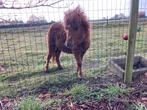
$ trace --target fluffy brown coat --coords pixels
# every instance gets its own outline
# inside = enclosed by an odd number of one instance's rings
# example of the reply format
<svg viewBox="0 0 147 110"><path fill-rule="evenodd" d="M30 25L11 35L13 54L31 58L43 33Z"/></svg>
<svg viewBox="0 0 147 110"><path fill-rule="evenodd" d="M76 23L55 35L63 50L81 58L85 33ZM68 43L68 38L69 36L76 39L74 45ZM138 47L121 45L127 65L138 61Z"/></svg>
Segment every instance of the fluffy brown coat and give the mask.
<svg viewBox="0 0 147 110"><path fill-rule="evenodd" d="M58 69L62 69L62 67L60 63L60 58L59 60L61 52L62 51L68 53L72 53L71 49L68 48L64 45L66 40L66 32L65 32L63 24L59 22L55 23L54 23L50 26L46 39L48 47L47 57L46 60L45 71L48 72L48 68L51 57L54 63L55 62L56 62L58 67Z"/></svg>
<svg viewBox="0 0 147 110"><path fill-rule="evenodd" d="M85 14L78 6L77 8L70 10L69 10L65 12L64 21L64 27L62 23L56 23L52 25L51 26L49 30L47 38L48 42L48 50L46 62L46 66L45 68L47 72L50 59L52 58L56 60L59 69L63 68L62 67L59 59L61 51L65 52L66 53L70 53L74 54L77 64L77 73L79 78L81 78L83 76L82 71L82 63L83 57L90 45L90 25L87 18Z"/></svg>
<svg viewBox="0 0 147 110"><path fill-rule="evenodd" d="M85 14L81 9L79 6L77 8L70 10L69 9L66 13L65 11L64 22L65 29L67 33L66 44L67 47L71 49L73 54L74 54L77 64L77 69L78 77L81 78L83 74L82 73L82 63L83 57L86 52L90 46L90 25L86 15Z"/></svg>

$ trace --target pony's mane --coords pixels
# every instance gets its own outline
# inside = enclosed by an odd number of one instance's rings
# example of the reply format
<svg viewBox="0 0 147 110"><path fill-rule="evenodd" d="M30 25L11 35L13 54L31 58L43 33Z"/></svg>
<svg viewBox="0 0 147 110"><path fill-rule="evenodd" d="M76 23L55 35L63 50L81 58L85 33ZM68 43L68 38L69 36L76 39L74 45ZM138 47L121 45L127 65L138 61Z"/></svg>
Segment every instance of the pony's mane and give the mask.
<svg viewBox="0 0 147 110"><path fill-rule="evenodd" d="M90 25L87 17L82 9L78 6L79 7L77 7L74 9L70 9L63 14L65 14L64 18L64 22L65 28L68 28L69 24L73 26L70 27L76 28L79 27L77 28L81 28L85 30L85 33L86 31L89 36L89 34L90 30L89 32Z"/></svg>

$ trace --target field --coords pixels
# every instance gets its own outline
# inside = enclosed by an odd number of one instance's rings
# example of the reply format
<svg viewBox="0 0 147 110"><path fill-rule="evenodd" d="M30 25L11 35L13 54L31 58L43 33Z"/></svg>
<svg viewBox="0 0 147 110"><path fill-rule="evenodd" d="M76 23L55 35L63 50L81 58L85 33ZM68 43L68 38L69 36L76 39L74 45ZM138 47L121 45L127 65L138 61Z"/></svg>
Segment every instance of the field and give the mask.
<svg viewBox="0 0 147 110"><path fill-rule="evenodd" d="M48 94L46 93L57 94L62 94L69 90L77 84L82 85L86 85L87 89L94 88L100 88L95 85L114 85L118 82L122 81L122 78L120 78L115 74L108 70L108 62L111 58L116 57L123 55L126 55L127 47L127 41L123 40L122 37L123 33L128 33L128 25L126 24L117 23L115 24L103 25L99 25L93 24L92 28L91 41L91 46L90 48L84 57L83 70L85 77L83 80L78 80L76 77L76 71L75 60L73 55L62 53L61 62L64 68L63 70L58 71L55 64L50 64L50 72L46 74L43 71L45 62L44 58L46 54L47 50L45 39L46 34L48 30L48 26L28 27L22 28L18 28L0 29L0 66L2 69L0 72L0 99L5 96L9 97L13 99L17 96L18 97L34 96L37 97L43 93ZM144 25L140 25L141 31L137 33L136 50L136 54L140 54L147 57L147 32L146 23L142 24ZM58 98L55 95L51 100L55 99L59 101L60 98Z"/></svg>

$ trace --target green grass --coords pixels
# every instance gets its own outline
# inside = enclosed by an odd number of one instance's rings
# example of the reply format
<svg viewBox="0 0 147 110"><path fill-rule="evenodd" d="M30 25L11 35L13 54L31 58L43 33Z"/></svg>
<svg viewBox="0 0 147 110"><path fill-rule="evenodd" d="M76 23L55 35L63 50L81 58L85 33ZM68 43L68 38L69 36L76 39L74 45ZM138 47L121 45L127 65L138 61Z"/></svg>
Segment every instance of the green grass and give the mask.
<svg viewBox="0 0 147 110"><path fill-rule="evenodd" d="M79 103L84 101L89 94L90 92L88 87L84 84L78 84L74 85L70 90L65 90L65 93L63 94L67 95L71 95L72 96L72 100L75 102L78 102Z"/></svg>
<svg viewBox="0 0 147 110"><path fill-rule="evenodd" d="M137 103L132 105L134 106L131 108L134 108L134 110L147 110L147 106L143 103Z"/></svg>
<svg viewBox="0 0 147 110"><path fill-rule="evenodd" d="M52 64L50 66L50 73L46 74L43 73L43 70L45 62L44 58L46 54L47 50L45 39L46 34L48 30L48 26L42 26L38 27L21 28L5 29L0 29L0 65L4 67L6 71L0 73L0 97L7 96L25 95L36 94L41 90L47 90L53 92L64 92L65 89L73 87L73 85L80 82L76 79L76 63L73 55L62 53L61 58L61 62L65 70L56 71L56 65ZM124 24L119 25L112 25L104 26L94 25L93 28L91 38L91 45L84 57L83 66L83 71L88 81L90 77L94 77L99 76L104 73L107 68L109 60L113 57L121 56L126 54L127 46L127 41L123 41L121 37L123 33L128 32L128 25ZM147 56L146 51L147 53L147 30L146 25L144 25L141 32L137 34L136 49L136 54L140 53L142 55ZM85 81L81 81L80 83L85 83Z"/></svg>
<svg viewBox="0 0 147 110"><path fill-rule="evenodd" d="M106 85L108 86L104 88L100 88L92 90L88 93L91 93L87 96L91 97L91 98L96 100L107 99L111 101L112 101L118 98L119 95L126 94L130 92L131 90L131 89L124 87L122 87L114 84L112 85Z"/></svg>
<svg viewBox="0 0 147 110"><path fill-rule="evenodd" d="M58 96L55 98L50 97L43 101L41 101L38 97L34 96L29 96L21 98L20 101L18 101L13 104L13 108L16 110L42 110L49 109L51 110L58 109L60 104L66 103L70 101L69 100L75 103L75 102L81 104L87 101L88 101L89 98L94 99L96 101L101 100L103 98L107 98L112 101L117 95L119 95L127 93L130 91L128 88L121 87L119 86L111 85L105 88L97 89L94 90L89 88L88 85L84 84L75 84L69 89L65 89L64 93L62 95L65 97L62 99L61 100ZM145 105L141 104L135 104L131 106L136 110L145 110ZM67 97L69 98L66 98Z"/></svg>
<svg viewBox="0 0 147 110"><path fill-rule="evenodd" d="M37 100L34 100L36 99L32 97L28 97L23 99L19 102L21 103L18 103L15 107L14 106L15 110L41 110L42 106L41 108L41 101Z"/></svg>
<svg viewBox="0 0 147 110"><path fill-rule="evenodd" d="M117 96L124 93L129 93L131 89L123 87L121 87L117 85L111 85L107 87L108 88L103 89L100 91L103 95L104 96L111 100L112 100Z"/></svg>
<svg viewBox="0 0 147 110"><path fill-rule="evenodd" d="M13 106L14 110L53 110L57 109L59 105L61 102L61 100L59 99L52 99L50 98L44 101L42 101L38 98L37 97L27 96L29 97L25 97L21 99L21 100L14 103Z"/></svg>
<svg viewBox="0 0 147 110"><path fill-rule="evenodd" d="M115 100L115 98L118 98L118 95L126 94L130 92L131 90L131 89L124 87L123 87L116 85L108 85L107 87L103 88L99 88L94 90L89 88L88 85L84 84L76 84L72 86L69 90L65 90L64 95L69 96L71 96L72 101L76 102L81 103L85 101L87 100L85 99L91 98L96 100L107 99L113 101L111 100Z"/></svg>

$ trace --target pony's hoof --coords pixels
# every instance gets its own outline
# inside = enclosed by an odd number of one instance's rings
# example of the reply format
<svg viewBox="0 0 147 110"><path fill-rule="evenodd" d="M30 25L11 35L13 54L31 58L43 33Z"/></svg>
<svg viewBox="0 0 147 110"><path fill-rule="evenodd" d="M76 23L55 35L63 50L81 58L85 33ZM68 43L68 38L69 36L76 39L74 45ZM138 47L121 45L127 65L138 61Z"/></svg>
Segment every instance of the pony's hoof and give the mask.
<svg viewBox="0 0 147 110"><path fill-rule="evenodd" d="M83 79L83 75L78 75L78 79Z"/></svg>
<svg viewBox="0 0 147 110"><path fill-rule="evenodd" d="M63 67L61 66L56 69L58 70L63 70Z"/></svg>
<svg viewBox="0 0 147 110"><path fill-rule="evenodd" d="M49 70L48 69L44 69L44 73L49 73Z"/></svg>
<svg viewBox="0 0 147 110"><path fill-rule="evenodd" d="M84 77L78 77L77 80L79 81L83 81L84 79Z"/></svg>

